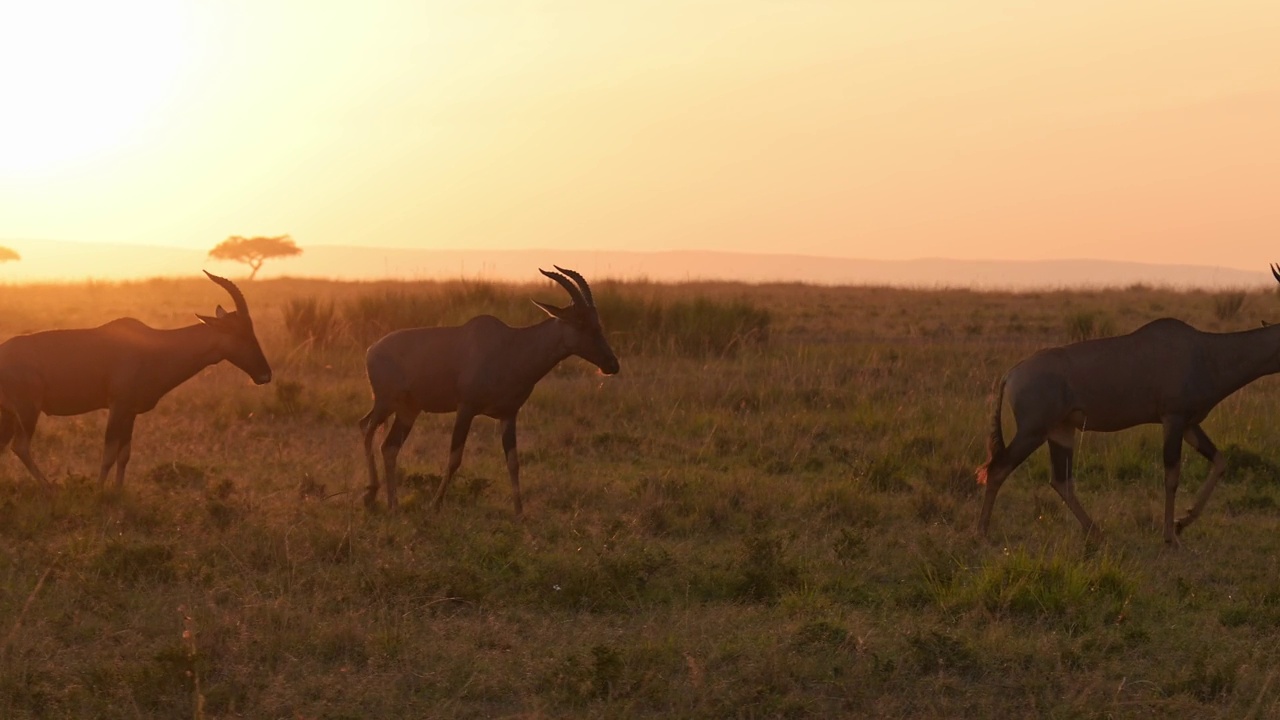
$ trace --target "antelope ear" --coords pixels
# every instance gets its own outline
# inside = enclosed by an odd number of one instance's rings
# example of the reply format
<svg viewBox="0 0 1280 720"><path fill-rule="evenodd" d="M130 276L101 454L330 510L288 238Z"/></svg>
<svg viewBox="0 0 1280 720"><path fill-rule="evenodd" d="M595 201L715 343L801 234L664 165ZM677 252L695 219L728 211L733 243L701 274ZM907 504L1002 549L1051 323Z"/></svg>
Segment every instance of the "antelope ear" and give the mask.
<svg viewBox="0 0 1280 720"><path fill-rule="evenodd" d="M559 319L565 319L566 315L564 308L559 308L533 299L532 302L551 317Z"/></svg>
<svg viewBox="0 0 1280 720"><path fill-rule="evenodd" d="M221 320L225 318L228 314L221 305L217 305L215 314L217 318Z"/></svg>

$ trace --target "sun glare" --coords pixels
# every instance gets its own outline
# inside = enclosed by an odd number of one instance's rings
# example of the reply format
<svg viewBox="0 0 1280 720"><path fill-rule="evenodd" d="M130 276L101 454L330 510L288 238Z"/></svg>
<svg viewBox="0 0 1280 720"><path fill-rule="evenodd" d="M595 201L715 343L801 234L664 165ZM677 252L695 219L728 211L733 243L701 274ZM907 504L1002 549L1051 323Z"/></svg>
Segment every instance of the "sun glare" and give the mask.
<svg viewBox="0 0 1280 720"><path fill-rule="evenodd" d="M0 4L0 180L44 176L112 151L145 127L172 91L184 60L186 18L181 4L162 0L119 0L110 3L93 0L44 0Z"/></svg>

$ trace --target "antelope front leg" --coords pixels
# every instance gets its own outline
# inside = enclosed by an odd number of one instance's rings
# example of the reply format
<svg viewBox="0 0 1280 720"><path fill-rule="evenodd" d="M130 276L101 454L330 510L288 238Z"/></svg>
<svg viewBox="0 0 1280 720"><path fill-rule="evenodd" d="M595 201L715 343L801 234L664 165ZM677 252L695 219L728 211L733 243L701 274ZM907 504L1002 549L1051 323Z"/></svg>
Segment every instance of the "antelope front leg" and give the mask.
<svg viewBox="0 0 1280 720"><path fill-rule="evenodd" d="M120 446L116 461L116 483L117 489L122 489L126 468L129 462L131 455L131 442L136 416L129 415L127 421L123 423L122 437Z"/></svg>
<svg viewBox="0 0 1280 720"><path fill-rule="evenodd" d="M465 445L469 432L472 420L474 416L470 411L460 408L457 414L452 434L449 460L444 477L433 501L433 509L438 511L441 506L448 487L461 464Z"/></svg>
<svg viewBox="0 0 1280 720"><path fill-rule="evenodd" d="M1190 510L1175 523L1175 532L1180 534L1182 530L1194 522L1201 514L1218 481L1224 473L1226 468L1226 462L1225 455L1218 450L1199 425L1188 427L1184 434L1184 441L1211 462L1211 470L1204 484L1197 495L1196 501Z"/></svg>
<svg viewBox="0 0 1280 720"><path fill-rule="evenodd" d="M112 409L109 413L105 435L104 449L100 468L99 483L100 490L105 490L105 481L113 465L117 467L117 489L123 486L124 469L127 464L130 452L131 438L135 416L122 410Z"/></svg>
<svg viewBox="0 0 1280 720"><path fill-rule="evenodd" d="M1165 473L1165 490L1164 537L1166 544L1174 546L1180 545L1174 520L1175 499L1180 477L1181 449L1186 422L1180 417L1164 417L1162 421L1164 429L1163 462Z"/></svg>
<svg viewBox="0 0 1280 720"><path fill-rule="evenodd" d="M516 415L502 421L502 442L506 460L513 494L514 510L517 516L522 516L522 502L519 483L519 464L516 437Z"/></svg>

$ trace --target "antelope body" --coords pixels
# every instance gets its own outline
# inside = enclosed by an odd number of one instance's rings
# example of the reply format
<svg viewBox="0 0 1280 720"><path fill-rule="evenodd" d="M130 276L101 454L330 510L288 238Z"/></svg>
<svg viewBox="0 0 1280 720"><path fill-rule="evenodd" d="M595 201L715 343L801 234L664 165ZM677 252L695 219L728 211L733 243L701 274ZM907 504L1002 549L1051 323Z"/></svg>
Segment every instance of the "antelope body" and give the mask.
<svg viewBox="0 0 1280 720"><path fill-rule="evenodd" d="M1201 428L1201 422L1223 399L1259 377L1280 371L1280 325L1229 333L1206 333L1169 317L1151 322L1128 335L1087 341L1039 351L1012 368L997 384L988 448L989 459L978 471L978 482L987 484L979 524L981 535L987 535L994 499L1006 477L1044 442L1049 443L1053 487L1089 535L1097 534L1097 529L1074 493L1073 450L1077 431L1117 431L1141 424L1158 423L1163 426L1163 457L1165 488L1164 540L1176 545L1178 534L1198 518L1225 469L1225 458ZM1212 468L1190 511L1175 522L1174 509L1183 441L1209 460ZM1013 439L1006 447L1001 426L1001 409L1003 397L1007 397L1018 427Z"/></svg>
<svg viewBox="0 0 1280 720"><path fill-rule="evenodd" d="M397 508L396 479L398 454L419 413L456 413L446 473L432 503L437 510L458 467L473 418L482 415L499 419L516 515L522 512L516 439L516 416L538 381L563 359L575 354L596 365L604 374L616 374L620 366L604 335L588 283L576 272L557 267L560 273L539 271L565 288L573 302L564 308L533 301L551 317L531 327L512 328L493 316L479 316L457 327L403 329L391 333L374 343L367 352L367 369L373 395L373 408L360 421L370 481L364 503L374 505L379 485L373 445L375 433L394 413L395 417L381 445L389 508Z"/></svg>
<svg viewBox="0 0 1280 720"><path fill-rule="evenodd" d="M271 370L258 343L243 295L230 280L206 273L210 279L228 291L235 303L236 311L228 312L218 305L215 317L198 316L202 323L176 329L156 330L133 318L120 318L95 328L46 331L12 337L0 345L0 450L8 444L32 476L48 487L52 485L30 457L30 441L40 415L75 415L106 408L109 412L99 481L102 486L112 466L116 466L116 484L121 487L131 452L131 438L136 416L152 409L164 395L203 368L227 359L260 384L270 382Z"/></svg>

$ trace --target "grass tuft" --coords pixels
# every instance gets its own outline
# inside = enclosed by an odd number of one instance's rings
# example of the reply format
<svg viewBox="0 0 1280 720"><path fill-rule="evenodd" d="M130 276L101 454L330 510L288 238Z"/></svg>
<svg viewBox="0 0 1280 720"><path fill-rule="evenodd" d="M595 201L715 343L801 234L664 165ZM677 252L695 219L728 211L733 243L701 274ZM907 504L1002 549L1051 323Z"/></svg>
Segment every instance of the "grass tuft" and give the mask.
<svg viewBox="0 0 1280 720"><path fill-rule="evenodd" d="M1067 338L1069 342L1078 342L1086 340L1111 336L1115 334L1114 321L1104 312L1093 310L1075 312L1067 316L1065 323Z"/></svg>

